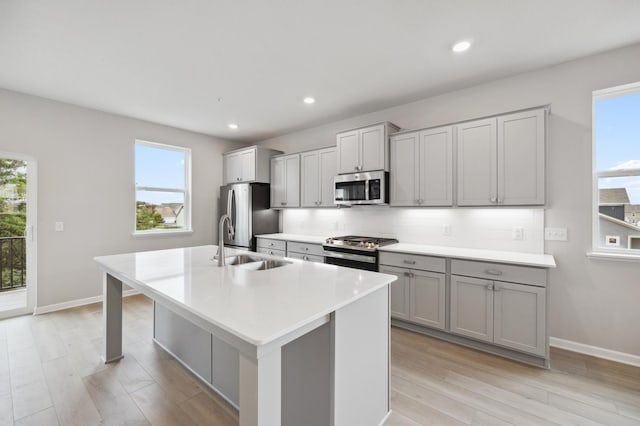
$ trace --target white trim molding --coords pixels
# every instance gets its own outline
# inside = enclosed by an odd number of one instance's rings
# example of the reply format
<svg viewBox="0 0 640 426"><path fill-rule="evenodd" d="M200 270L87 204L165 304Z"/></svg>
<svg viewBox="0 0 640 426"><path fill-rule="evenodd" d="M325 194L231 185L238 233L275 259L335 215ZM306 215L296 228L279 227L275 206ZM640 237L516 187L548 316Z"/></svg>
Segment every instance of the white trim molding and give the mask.
<svg viewBox="0 0 640 426"><path fill-rule="evenodd" d="M604 348L589 345L581 343L553 337L550 337L550 346L561 349L612 361L634 366L640 367L640 356L616 351Z"/></svg>
<svg viewBox="0 0 640 426"><path fill-rule="evenodd" d="M96 296L82 299L78 299L60 303L37 307L34 308L33 314L38 315L62 310L96 303L103 301L103 297L101 294L100 296ZM130 289L123 292L123 297L126 297L136 295L141 293L134 289Z"/></svg>

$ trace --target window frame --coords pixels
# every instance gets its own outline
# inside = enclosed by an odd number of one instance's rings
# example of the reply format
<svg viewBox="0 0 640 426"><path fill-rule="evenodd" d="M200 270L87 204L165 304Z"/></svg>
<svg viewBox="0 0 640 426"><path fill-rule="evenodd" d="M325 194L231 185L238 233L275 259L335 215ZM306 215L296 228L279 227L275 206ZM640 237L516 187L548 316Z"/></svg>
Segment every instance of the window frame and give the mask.
<svg viewBox="0 0 640 426"><path fill-rule="evenodd" d="M598 172L596 165L597 161L596 120L596 103L599 101L629 95L640 94L640 82L639 82L598 90L592 91L592 250L588 255L588 257L617 260L627 260L640 261L640 249L604 247L599 245L600 229L599 198L600 200L599 183L599 178L623 177L636 176L640 177L640 169L610 170Z"/></svg>
<svg viewBox="0 0 640 426"><path fill-rule="evenodd" d="M192 176L191 170L192 160L192 152L191 148L136 139L134 143L134 159L133 163L134 175L134 192L133 196L134 200L133 231L133 236L166 235L193 233L192 224L192 198L191 194ZM138 186L136 180L136 147L139 145L184 153L184 161L185 185L184 189L147 186ZM180 193L184 194L184 223L183 227L174 229L159 229L137 230L137 191L161 192Z"/></svg>

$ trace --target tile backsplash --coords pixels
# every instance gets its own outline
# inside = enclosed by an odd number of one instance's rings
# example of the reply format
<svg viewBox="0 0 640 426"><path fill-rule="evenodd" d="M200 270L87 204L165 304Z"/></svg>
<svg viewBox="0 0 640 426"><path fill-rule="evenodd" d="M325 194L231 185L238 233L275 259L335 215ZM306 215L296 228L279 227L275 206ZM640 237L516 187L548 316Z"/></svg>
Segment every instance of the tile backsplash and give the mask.
<svg viewBox="0 0 640 426"><path fill-rule="evenodd" d="M282 232L322 236L334 236L354 234L397 238L400 242L422 244L539 253L544 253L544 209L460 208L393 208L385 206L355 206L350 208L330 209L285 209L282 213Z"/></svg>

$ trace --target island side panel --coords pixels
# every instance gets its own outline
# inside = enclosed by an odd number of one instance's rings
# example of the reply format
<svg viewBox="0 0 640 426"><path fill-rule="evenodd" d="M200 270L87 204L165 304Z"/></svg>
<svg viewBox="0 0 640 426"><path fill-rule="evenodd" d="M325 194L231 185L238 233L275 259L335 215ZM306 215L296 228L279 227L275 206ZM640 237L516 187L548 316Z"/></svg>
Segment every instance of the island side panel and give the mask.
<svg viewBox="0 0 640 426"><path fill-rule="evenodd" d="M386 286L369 295L336 311L332 323L333 367L333 426L364 425L380 425L389 413L389 329L390 325L389 306L389 288Z"/></svg>
<svg viewBox="0 0 640 426"><path fill-rule="evenodd" d="M106 364L123 358L122 351L122 282L108 273L104 273L103 280L103 321L105 333L104 354L103 359Z"/></svg>
<svg viewBox="0 0 640 426"><path fill-rule="evenodd" d="M239 426L270 426L281 425L281 400L282 396L281 387L281 366L282 352L281 347L277 347L267 353L262 353L260 357L256 359L240 353L239 358Z"/></svg>

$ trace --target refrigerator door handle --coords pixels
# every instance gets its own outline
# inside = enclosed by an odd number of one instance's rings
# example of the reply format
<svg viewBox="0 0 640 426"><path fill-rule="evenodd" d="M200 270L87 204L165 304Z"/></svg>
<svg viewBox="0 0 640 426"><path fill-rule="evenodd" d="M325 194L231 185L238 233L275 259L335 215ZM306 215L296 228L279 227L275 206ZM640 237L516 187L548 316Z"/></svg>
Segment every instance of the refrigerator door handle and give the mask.
<svg viewBox="0 0 640 426"><path fill-rule="evenodd" d="M230 224L227 228L228 236L229 240L234 240L235 236L235 232L236 220L235 213L233 208L235 203L235 189L230 189L228 193L227 206L227 214L230 218Z"/></svg>

